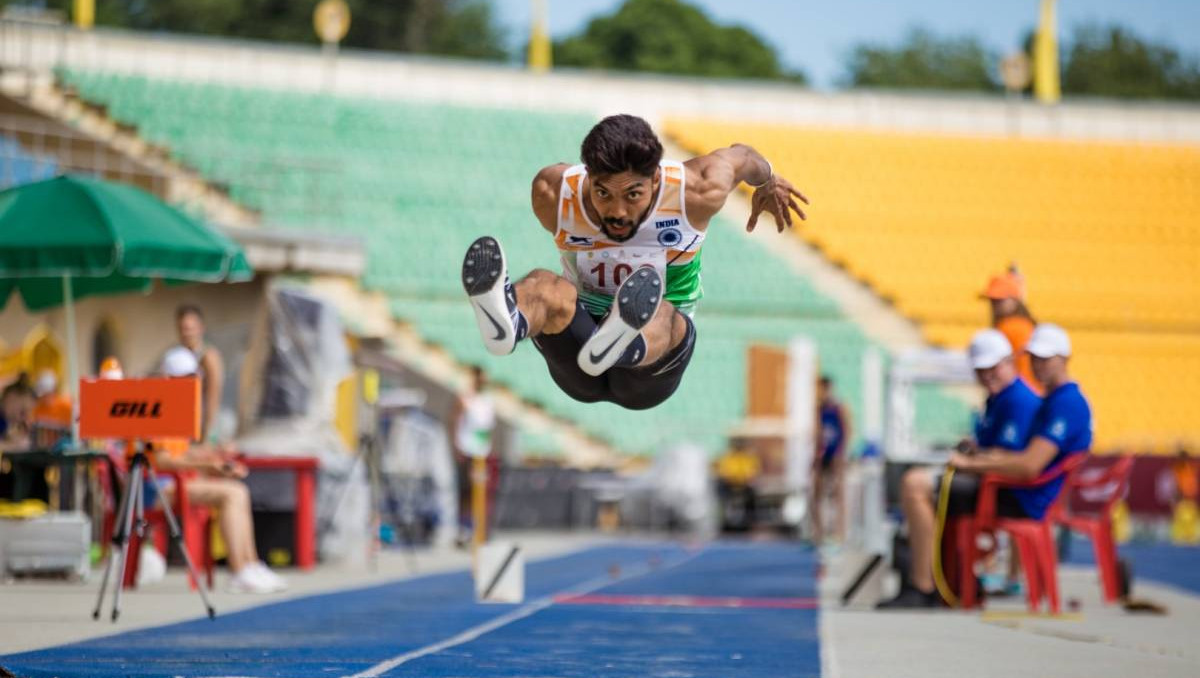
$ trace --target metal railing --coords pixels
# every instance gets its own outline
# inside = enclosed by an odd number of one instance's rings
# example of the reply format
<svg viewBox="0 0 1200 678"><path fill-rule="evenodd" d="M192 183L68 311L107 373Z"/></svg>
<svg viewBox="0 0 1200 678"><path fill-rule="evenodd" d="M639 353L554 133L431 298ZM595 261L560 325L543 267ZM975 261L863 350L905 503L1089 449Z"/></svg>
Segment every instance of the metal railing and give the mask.
<svg viewBox="0 0 1200 678"><path fill-rule="evenodd" d="M341 200L325 200L319 187L342 173L341 165L324 160L292 156L247 155L244 148L233 151L225 139L212 139L210 145L189 154L188 159L197 166L220 169L210 177L186 161L169 155L178 169L160 170L134 160L110 145L108 141L76 130L51 119L22 115L0 114L0 190L19 184L69 173L90 175L137 186L194 213L205 213L206 206L198 194L182 197L172 192L173 174L195 172L195 178L237 199L244 194L254 194L258 200L238 203L251 210L257 210L268 204L277 211L304 215L312 225L331 228L342 226L346 217Z"/></svg>
<svg viewBox="0 0 1200 678"><path fill-rule="evenodd" d="M73 173L93 175L136 185L163 198L167 195L168 182L165 176L129 159L100 140L47 119L20 115L0 114L0 188L5 188L24 181L41 179L60 174ZM30 167L30 175L20 174L21 167Z"/></svg>

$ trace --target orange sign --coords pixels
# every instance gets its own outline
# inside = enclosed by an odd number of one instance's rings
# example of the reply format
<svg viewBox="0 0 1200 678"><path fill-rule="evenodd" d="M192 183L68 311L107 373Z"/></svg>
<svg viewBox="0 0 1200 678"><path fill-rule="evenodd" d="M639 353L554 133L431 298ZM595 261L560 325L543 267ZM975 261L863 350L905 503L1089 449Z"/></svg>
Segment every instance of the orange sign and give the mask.
<svg viewBox="0 0 1200 678"><path fill-rule="evenodd" d="M96 379L80 381L80 436L86 438L158 439L169 438L193 440L199 438L201 429L200 402L200 381L193 377L111 380Z"/></svg>

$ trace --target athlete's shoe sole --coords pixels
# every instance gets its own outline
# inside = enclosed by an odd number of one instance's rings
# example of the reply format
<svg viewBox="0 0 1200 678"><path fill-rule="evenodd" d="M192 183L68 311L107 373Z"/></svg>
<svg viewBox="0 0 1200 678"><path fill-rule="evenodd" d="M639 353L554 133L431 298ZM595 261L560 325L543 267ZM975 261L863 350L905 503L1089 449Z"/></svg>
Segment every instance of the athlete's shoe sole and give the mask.
<svg viewBox="0 0 1200 678"><path fill-rule="evenodd" d="M654 318L662 301L664 286L660 275L654 268L642 267L629 275L614 295L613 308L603 323L581 348L578 355L578 365L582 371L592 376L598 376L608 370L621 358L629 344L635 340L645 326Z"/></svg>
<svg viewBox="0 0 1200 678"><path fill-rule="evenodd" d="M516 343L516 330L513 317L516 304L515 299L508 299L505 290L508 279L504 252L497 240L486 235L474 241L465 254L462 269L462 284L470 299L480 333L487 350L494 355L506 355L512 352Z"/></svg>

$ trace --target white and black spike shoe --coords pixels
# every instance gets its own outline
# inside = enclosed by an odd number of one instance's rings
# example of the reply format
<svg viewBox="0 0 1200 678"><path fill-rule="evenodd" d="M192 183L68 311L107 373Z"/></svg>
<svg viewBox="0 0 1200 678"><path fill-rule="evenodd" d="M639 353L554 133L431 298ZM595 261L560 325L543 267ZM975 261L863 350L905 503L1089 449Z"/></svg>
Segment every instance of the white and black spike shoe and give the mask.
<svg viewBox="0 0 1200 678"><path fill-rule="evenodd" d="M638 337L642 329L654 318L662 301L663 293L663 282L659 273L651 267L641 267L628 276L614 295L613 307L602 324L581 348L578 357L578 364L581 370L592 376L598 376L609 369L620 360L627 347Z"/></svg>
<svg viewBox="0 0 1200 678"><path fill-rule="evenodd" d="M507 355L513 351L517 342L523 337L514 289L509 282L503 249L495 238L484 236L472 242L465 255L462 268L462 281L464 289L469 296L483 341L488 351L495 355Z"/></svg>

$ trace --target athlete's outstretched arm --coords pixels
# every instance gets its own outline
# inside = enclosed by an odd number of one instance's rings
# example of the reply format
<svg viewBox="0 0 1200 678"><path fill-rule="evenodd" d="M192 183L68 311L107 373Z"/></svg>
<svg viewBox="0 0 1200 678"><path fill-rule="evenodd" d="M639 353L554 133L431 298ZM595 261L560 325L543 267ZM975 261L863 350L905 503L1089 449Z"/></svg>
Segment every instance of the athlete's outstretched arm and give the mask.
<svg viewBox="0 0 1200 678"><path fill-rule="evenodd" d="M752 210L747 226L747 231L753 231L762 212L773 214L779 232L793 225L792 210L803 220L805 216L797 200L807 205L809 201L789 181L773 172L770 163L754 149L744 144L735 144L685 162L688 172L688 186L687 207L689 219L696 225L705 225L723 206L729 194L743 181L756 188L752 198Z"/></svg>
<svg viewBox="0 0 1200 678"><path fill-rule="evenodd" d="M557 230L557 206L563 174L569 166L563 163L547 166L538 172L533 181L531 198L532 208L543 228L553 235Z"/></svg>

